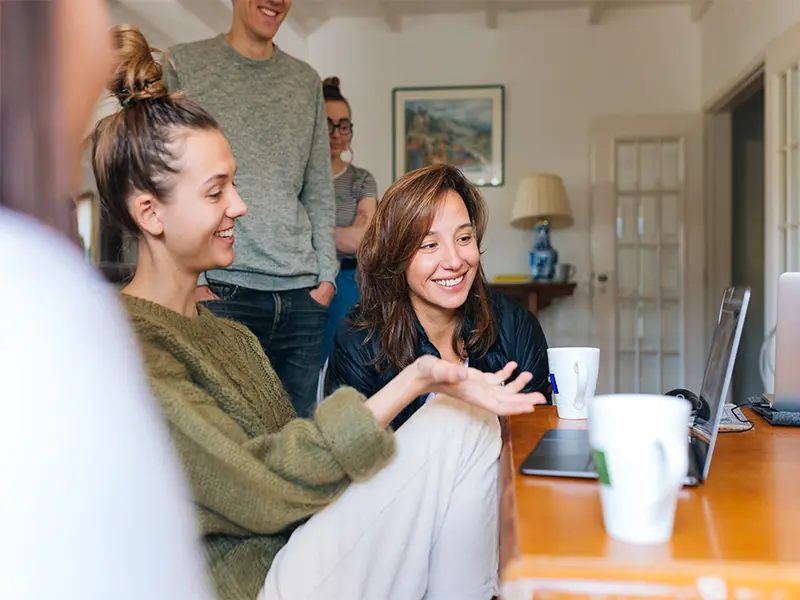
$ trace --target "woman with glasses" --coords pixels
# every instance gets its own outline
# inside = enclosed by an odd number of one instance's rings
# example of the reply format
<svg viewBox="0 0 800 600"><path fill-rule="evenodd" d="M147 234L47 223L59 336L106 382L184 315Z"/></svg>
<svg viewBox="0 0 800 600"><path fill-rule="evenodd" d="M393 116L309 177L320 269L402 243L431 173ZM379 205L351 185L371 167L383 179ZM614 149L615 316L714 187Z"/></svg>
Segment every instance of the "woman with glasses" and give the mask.
<svg viewBox="0 0 800 600"><path fill-rule="evenodd" d="M324 79L323 88L330 142L330 152L336 199L336 218L335 241L340 267L336 282L336 294L328 309L328 315L323 344L323 362L327 357L333 344L333 335L351 307L359 301L359 293L356 278L356 254L366 229L377 209L377 188L374 178L368 171L353 164L353 153L350 146L353 135L353 126L350 105L341 92L339 77Z"/></svg>

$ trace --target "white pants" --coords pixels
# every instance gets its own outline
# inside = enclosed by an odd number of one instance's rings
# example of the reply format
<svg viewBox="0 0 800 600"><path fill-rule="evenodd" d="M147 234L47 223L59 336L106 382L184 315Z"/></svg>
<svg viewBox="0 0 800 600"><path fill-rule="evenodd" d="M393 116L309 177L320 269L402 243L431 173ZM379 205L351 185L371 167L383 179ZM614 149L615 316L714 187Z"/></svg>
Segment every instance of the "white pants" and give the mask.
<svg viewBox="0 0 800 600"><path fill-rule="evenodd" d="M497 477L501 443L499 421L494 415L449 398L437 397L422 408L397 431L397 453L391 463L368 481L352 484L341 497L296 530L273 562L258 600L488 600L498 592L498 522Z"/></svg>

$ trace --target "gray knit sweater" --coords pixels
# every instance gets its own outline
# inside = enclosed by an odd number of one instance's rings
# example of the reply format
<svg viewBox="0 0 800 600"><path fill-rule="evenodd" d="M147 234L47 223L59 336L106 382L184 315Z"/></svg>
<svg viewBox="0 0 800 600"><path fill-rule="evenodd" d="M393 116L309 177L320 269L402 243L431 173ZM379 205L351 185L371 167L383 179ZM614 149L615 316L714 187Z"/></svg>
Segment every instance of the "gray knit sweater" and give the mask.
<svg viewBox="0 0 800 600"><path fill-rule="evenodd" d="M236 179L237 189L249 208L249 213L238 221L236 227L236 260L229 269L207 272L208 278L253 289L277 291L314 287L323 281L334 282L338 269L334 240L335 200L331 170L328 132L320 79L314 68L276 48L273 57L264 61L245 58L233 49L221 35L211 39L175 46L170 49L171 64L165 64L165 75L170 91L181 90L217 118L231 146L238 168Z"/></svg>

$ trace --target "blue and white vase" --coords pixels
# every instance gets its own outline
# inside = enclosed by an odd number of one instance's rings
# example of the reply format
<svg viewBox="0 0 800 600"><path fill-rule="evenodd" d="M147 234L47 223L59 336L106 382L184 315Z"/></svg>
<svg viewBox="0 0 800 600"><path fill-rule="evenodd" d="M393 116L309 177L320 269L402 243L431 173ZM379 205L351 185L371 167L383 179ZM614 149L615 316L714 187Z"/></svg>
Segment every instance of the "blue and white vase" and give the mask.
<svg viewBox="0 0 800 600"><path fill-rule="evenodd" d="M550 226L548 222L544 221L536 225L535 229L536 233L535 243L533 249L530 253L529 257L531 273L534 280L543 281L549 281L553 279L558 258L558 252L550 245L549 234Z"/></svg>

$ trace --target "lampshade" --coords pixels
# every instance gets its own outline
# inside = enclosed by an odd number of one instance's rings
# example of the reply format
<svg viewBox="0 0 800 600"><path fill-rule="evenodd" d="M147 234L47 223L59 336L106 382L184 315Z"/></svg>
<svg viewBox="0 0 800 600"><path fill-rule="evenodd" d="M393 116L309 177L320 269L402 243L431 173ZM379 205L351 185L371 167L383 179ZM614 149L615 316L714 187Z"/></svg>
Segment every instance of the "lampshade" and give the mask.
<svg viewBox="0 0 800 600"><path fill-rule="evenodd" d="M518 228L531 229L542 219L548 220L552 228L568 227L574 223L569 200L563 182L560 176L553 174L535 174L524 177L520 182L517 188L516 198L512 214L511 225Z"/></svg>

